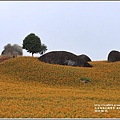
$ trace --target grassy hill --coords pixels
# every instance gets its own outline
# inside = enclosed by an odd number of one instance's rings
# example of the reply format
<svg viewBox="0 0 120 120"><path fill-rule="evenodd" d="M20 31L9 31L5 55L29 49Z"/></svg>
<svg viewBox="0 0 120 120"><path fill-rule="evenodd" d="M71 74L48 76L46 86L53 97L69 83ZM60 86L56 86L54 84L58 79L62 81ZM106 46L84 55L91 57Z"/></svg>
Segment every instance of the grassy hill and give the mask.
<svg viewBox="0 0 120 120"><path fill-rule="evenodd" d="M1 90L0 99L1 106L0 111L0 117L3 118L7 117L8 118L26 118L24 117L31 118L120 118L120 110L116 108L111 110L107 110L106 112L95 112L95 104L113 104L120 105L119 100L120 102L120 74L119 76L120 70L120 62L110 63L106 61L95 61L89 63L94 66L92 68L78 67L66 66L58 65L54 65L41 62L36 58L32 57L20 57L16 58L13 58L0 63L0 92ZM88 83L83 83L82 81L83 77L84 79L88 79L91 81Z"/></svg>

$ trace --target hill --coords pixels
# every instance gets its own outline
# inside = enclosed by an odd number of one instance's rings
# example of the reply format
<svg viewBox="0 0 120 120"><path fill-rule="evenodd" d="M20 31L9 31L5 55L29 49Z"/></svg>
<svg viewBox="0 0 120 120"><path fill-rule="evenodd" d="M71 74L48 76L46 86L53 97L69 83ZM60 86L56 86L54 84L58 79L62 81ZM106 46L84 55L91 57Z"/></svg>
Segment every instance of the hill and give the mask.
<svg viewBox="0 0 120 120"><path fill-rule="evenodd" d="M31 57L21 57L17 58L13 58L0 63L0 91L1 89L0 101L2 106L0 110L0 117L6 117L23 118L27 117L28 118L37 118L35 117L44 118L57 118L55 117L64 118L116 118L120 117L120 113L119 109L109 110L106 112L95 112L94 104L119 104L120 99L119 94L120 82L120 78L119 74L120 72L119 65L120 67L120 62L110 63L106 61L95 61L89 63L93 66L92 68L76 67L69 66L55 65L50 64L41 62L37 58ZM88 83L83 83L82 81L83 77L84 79L88 79L91 81Z"/></svg>
<svg viewBox="0 0 120 120"><path fill-rule="evenodd" d="M113 63L109 63L106 61L102 61L90 62L93 66L93 68L77 67L68 66L56 65L49 64L42 62L39 61L38 58L26 57L20 57L18 58L14 58L6 61L0 64L1 73L6 75L9 76L14 76L14 78L20 78L21 80L28 81L35 81L50 85L67 86L80 87L78 88L85 87L89 89L90 89L90 85L91 86L98 88L106 88L113 89L117 87L119 87L119 82L120 78L119 74L120 72L119 65L120 67L120 62ZM81 78L88 78L91 80L91 84L84 85L81 81Z"/></svg>
<svg viewBox="0 0 120 120"><path fill-rule="evenodd" d="M6 60L8 60L12 57L3 56L0 56L0 63Z"/></svg>

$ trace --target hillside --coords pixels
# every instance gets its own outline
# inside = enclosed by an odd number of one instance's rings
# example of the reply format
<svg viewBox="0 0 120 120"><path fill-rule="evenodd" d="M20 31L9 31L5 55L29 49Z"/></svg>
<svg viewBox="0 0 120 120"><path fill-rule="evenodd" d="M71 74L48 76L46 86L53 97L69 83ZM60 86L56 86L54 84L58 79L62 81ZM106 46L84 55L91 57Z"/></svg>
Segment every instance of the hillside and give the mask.
<svg viewBox="0 0 120 120"><path fill-rule="evenodd" d="M101 61L91 62L90 64L94 65L93 66L92 68L78 67L66 66L58 65L54 65L41 62L36 58L28 57L21 57L17 58L14 58L6 61L0 64L1 73L8 76L14 76L14 78L19 78L25 81L35 81L40 82L44 84L52 85L65 86L82 87L87 87L88 89L92 89L91 86L98 88L98 87L101 88L113 89L119 87L119 82L120 78L119 74L120 72L119 65L120 67L120 62L113 63L109 63L106 61ZM89 78L91 81L91 83L86 85L82 84L81 82L81 78Z"/></svg>
<svg viewBox="0 0 120 120"><path fill-rule="evenodd" d="M43 117L52 118L58 117L61 118L95 118L93 117L100 118L98 117L107 118L112 117L116 118L120 117L120 110L109 110L109 112L105 113L100 112L96 113L94 108L94 104L119 104L120 99L119 95L120 83L120 74L119 76L120 71L119 66L120 66L120 62L110 63L106 61L95 61L89 63L93 66L92 68L76 67L69 66L55 65L44 63L39 61L38 58L30 57L21 57L17 58L13 58L0 63L0 90L1 92L0 99L2 106L0 109L0 117L20 117L24 118L25 117L29 118L34 117L45 118ZM90 79L90 83L83 83L82 78ZM19 108L19 113L18 111Z"/></svg>
<svg viewBox="0 0 120 120"><path fill-rule="evenodd" d="M10 59L12 57L0 56L0 63Z"/></svg>

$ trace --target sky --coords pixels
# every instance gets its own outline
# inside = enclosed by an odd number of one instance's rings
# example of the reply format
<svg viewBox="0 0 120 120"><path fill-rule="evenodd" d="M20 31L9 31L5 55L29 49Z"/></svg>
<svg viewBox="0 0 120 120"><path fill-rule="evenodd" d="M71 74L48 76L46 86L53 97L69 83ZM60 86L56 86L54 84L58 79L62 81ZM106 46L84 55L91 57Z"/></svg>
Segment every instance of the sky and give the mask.
<svg viewBox="0 0 120 120"><path fill-rule="evenodd" d="M51 51L66 51L71 52L77 55L85 54L90 57L92 61L107 60L108 55L110 51L115 50L120 51L120 2L110 1L106 2L98 1L100 2L94 1L84 1L86 2L78 1L35 1L0 1L0 55L3 50L4 46L10 43L11 45L16 44L22 46L24 38L29 34L33 33L40 37L42 43L46 45L48 50L45 52L47 53ZM32 55L25 50L23 50L23 56L30 56ZM33 56L40 56L38 53Z"/></svg>

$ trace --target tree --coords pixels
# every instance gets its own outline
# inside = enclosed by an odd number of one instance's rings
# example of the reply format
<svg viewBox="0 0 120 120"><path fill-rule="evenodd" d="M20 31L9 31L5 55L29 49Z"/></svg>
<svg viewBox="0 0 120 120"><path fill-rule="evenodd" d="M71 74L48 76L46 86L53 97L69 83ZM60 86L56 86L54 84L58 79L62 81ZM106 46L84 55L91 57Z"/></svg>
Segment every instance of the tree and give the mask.
<svg viewBox="0 0 120 120"><path fill-rule="evenodd" d="M22 47L17 44L15 44L11 47L13 47L15 51L19 53L19 55L23 55L22 48Z"/></svg>
<svg viewBox="0 0 120 120"><path fill-rule="evenodd" d="M10 43L4 46L4 50L2 51L2 55L6 55L15 57L15 56L19 55L23 55L22 51L22 47L17 44L11 45Z"/></svg>
<svg viewBox="0 0 120 120"><path fill-rule="evenodd" d="M10 43L6 45L5 44L4 49L6 49L11 48L11 44Z"/></svg>
<svg viewBox="0 0 120 120"><path fill-rule="evenodd" d="M33 33L31 33L26 37L25 38L23 41L23 49L24 49L28 50L26 51L32 53L32 57L34 53L41 53L43 51L44 53L47 49L47 45L46 47L43 43L42 45L41 42L40 38Z"/></svg>
<svg viewBox="0 0 120 120"><path fill-rule="evenodd" d="M43 44L41 44L41 49L39 53L40 54L42 54L47 51L47 46Z"/></svg>

